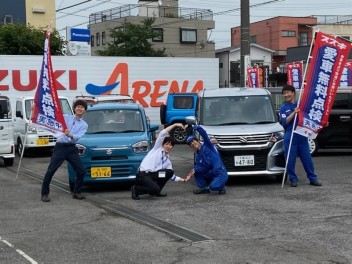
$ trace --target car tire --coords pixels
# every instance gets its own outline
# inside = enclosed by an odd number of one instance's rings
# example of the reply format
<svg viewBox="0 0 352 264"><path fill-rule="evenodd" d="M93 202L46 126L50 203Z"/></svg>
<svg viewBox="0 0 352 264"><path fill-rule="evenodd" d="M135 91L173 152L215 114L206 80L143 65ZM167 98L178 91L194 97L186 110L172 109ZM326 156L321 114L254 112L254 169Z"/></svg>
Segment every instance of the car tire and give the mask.
<svg viewBox="0 0 352 264"><path fill-rule="evenodd" d="M181 144L185 143L187 136L187 131L183 129L180 127L176 127L172 129L170 133L170 137L173 139L176 144Z"/></svg>
<svg viewBox="0 0 352 264"><path fill-rule="evenodd" d="M308 143L311 155L312 156L316 156L318 151L319 146L318 145L318 141L317 143L316 139L308 139Z"/></svg>
<svg viewBox="0 0 352 264"><path fill-rule="evenodd" d="M7 166L13 166L14 162L14 158L4 158L4 165Z"/></svg>
<svg viewBox="0 0 352 264"><path fill-rule="evenodd" d="M160 118L161 124L165 125L166 123L166 105L164 104L160 106Z"/></svg>
<svg viewBox="0 0 352 264"><path fill-rule="evenodd" d="M20 156L21 156L23 149L23 144L21 139L19 137L17 140L17 151L19 155ZM24 152L23 155L25 154Z"/></svg>

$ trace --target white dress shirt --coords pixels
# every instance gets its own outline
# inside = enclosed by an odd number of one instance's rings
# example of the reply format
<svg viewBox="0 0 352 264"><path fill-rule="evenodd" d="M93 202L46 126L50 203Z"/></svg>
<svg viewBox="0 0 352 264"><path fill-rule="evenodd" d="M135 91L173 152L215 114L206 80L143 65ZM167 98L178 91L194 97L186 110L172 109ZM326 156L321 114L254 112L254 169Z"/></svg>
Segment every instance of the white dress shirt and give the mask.
<svg viewBox="0 0 352 264"><path fill-rule="evenodd" d="M147 172L155 172L164 169L172 169L172 164L170 160L169 156L164 150L162 144L165 137L169 135L168 131L164 128L159 134L154 146L142 161L140 167L140 171Z"/></svg>

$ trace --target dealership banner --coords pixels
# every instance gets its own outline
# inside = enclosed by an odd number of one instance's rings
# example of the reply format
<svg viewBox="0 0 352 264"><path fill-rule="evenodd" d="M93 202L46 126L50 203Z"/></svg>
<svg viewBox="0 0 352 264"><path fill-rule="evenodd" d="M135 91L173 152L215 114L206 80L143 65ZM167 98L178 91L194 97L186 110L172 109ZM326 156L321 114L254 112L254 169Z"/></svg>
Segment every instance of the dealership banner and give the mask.
<svg viewBox="0 0 352 264"><path fill-rule="evenodd" d="M352 61L347 61L343 70L343 72L340 79L340 87L343 87L352 86Z"/></svg>
<svg viewBox="0 0 352 264"><path fill-rule="evenodd" d="M335 36L329 35L318 31L315 35L314 45L312 49L306 81L299 105L300 111L298 114L298 119L297 126L294 132L300 134L309 138L314 139L322 128L327 124L331 108L335 98L336 92L340 84L340 79L344 68L346 64L351 47L351 42L339 38Z"/></svg>
<svg viewBox="0 0 352 264"><path fill-rule="evenodd" d="M288 85L292 85L295 89L301 89L302 85L303 75L303 63L301 62L291 62L293 63L288 63L286 64L287 78L287 83Z"/></svg>
<svg viewBox="0 0 352 264"><path fill-rule="evenodd" d="M33 124L37 127L42 128L51 132L56 136L62 135L67 128L64 119L57 92L55 85L53 72L52 65L50 49L50 32L47 32L45 41L44 46L44 56L43 54L42 65L38 85L35 96L34 101L35 106L33 110L33 114L31 119Z"/></svg>
<svg viewBox="0 0 352 264"><path fill-rule="evenodd" d="M262 85L260 81L260 77L262 69L258 68L256 68L250 67L252 68L247 68L247 86L253 88L257 88L262 87Z"/></svg>

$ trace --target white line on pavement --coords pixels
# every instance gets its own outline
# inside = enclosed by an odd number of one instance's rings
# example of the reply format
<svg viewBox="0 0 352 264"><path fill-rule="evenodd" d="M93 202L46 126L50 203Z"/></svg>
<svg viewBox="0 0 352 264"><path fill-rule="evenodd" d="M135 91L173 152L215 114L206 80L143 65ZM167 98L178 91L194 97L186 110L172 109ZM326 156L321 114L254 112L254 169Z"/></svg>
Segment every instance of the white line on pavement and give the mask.
<svg viewBox="0 0 352 264"><path fill-rule="evenodd" d="M14 246L15 245L13 245L6 240L3 240L0 236L0 242L2 242L11 248L15 249L16 251L18 253L26 259L32 264L38 264L38 262L33 259L22 251L23 250L17 249L16 250Z"/></svg>

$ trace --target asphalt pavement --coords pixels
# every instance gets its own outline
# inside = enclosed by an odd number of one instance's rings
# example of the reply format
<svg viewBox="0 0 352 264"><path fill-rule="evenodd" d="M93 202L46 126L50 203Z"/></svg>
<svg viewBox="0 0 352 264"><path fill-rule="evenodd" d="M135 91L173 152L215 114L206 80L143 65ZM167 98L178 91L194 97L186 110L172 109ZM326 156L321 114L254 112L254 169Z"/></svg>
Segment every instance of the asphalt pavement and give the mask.
<svg viewBox="0 0 352 264"><path fill-rule="evenodd" d="M84 187L87 200L79 201L73 199L69 191L65 163L55 176L50 195L52 200L49 204L40 201L41 180L50 159L50 154L33 155L22 159L21 173L16 177L19 159L17 158L13 167L7 168L0 164L0 263L177 263L352 263L352 214L351 210L352 192L351 161L352 153L323 153L314 159L316 170L323 187L310 186L300 165L298 165L299 181L297 188L291 188L287 183L284 188L272 178L264 177L251 177L230 179L226 195L211 194L195 195L191 192L195 187L194 182L186 183L168 182L165 189L169 196L163 198L144 196L138 201L131 200L129 185L117 186ZM172 155L173 164L177 175L185 176L192 166L192 154L186 145L177 145ZM185 230L200 239L192 241L185 236Z"/></svg>

